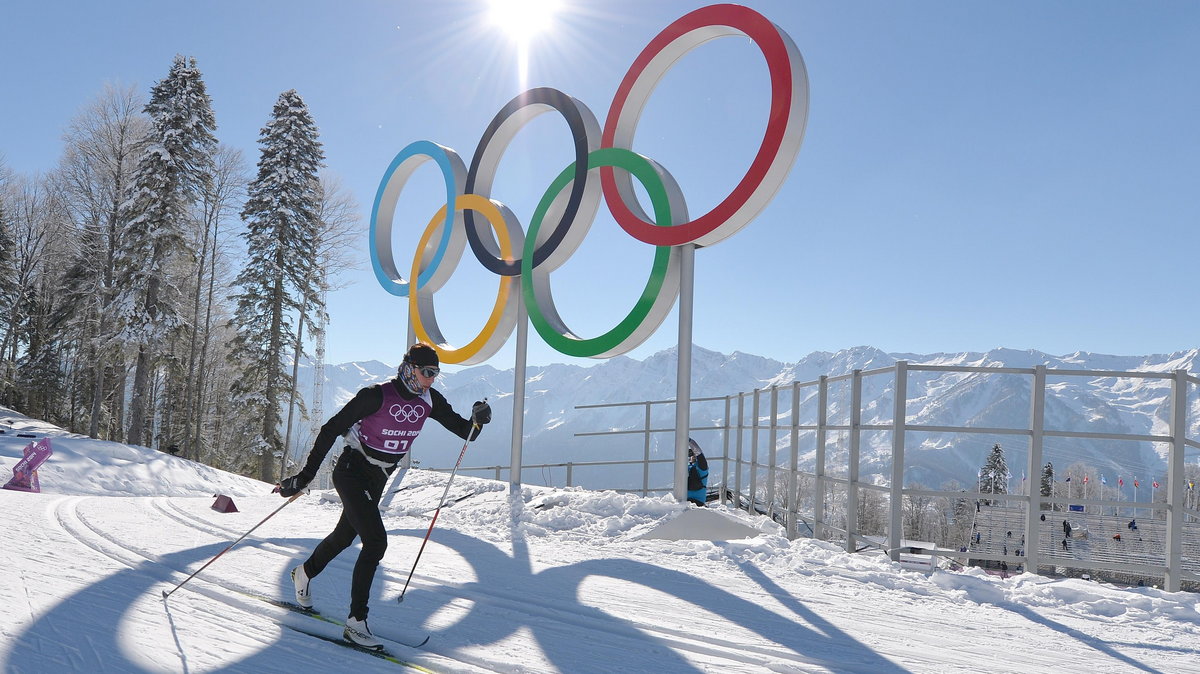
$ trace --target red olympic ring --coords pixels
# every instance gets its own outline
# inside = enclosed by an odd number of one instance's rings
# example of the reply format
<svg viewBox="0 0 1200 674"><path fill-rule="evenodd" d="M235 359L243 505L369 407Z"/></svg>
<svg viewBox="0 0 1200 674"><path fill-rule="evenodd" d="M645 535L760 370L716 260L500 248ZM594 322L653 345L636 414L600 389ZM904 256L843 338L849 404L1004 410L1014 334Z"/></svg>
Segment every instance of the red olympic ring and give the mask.
<svg viewBox="0 0 1200 674"><path fill-rule="evenodd" d="M730 194L708 212L680 225L657 227L638 205L629 173L616 173L612 167L600 168L604 198L614 219L633 237L651 245L680 245L693 242L701 246L711 245L733 234L754 218L774 196L798 152L807 118L807 78L801 55L787 34L754 10L736 5L712 5L689 13L669 25L644 48L626 74L611 104L601 139L601 147L621 147L630 150L637 121L656 84L677 59L701 43L717 37L742 34L754 41L766 58L772 89L770 112L763 140L750 168Z"/></svg>

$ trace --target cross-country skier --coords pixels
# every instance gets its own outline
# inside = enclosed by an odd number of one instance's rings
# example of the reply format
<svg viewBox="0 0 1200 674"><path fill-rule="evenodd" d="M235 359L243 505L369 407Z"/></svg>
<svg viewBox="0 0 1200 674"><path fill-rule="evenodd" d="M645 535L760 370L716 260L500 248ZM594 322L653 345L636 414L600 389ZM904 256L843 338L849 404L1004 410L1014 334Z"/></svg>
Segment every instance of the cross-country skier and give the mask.
<svg viewBox="0 0 1200 674"><path fill-rule="evenodd" d="M338 554L351 545L357 535L362 547L353 571L350 609L344 635L347 640L368 648L382 648L367 626L368 598L376 569L387 548L387 534L379 509L383 488L399 462L406 456L428 417L433 419L460 438L474 440L491 417L490 405L483 401L474 402L470 420L461 417L432 385L440 371L438 354L429 344L417 343L409 348L394 380L363 388L337 413L322 426L301 472L280 482L280 495L289 498L308 486L338 436L344 436L346 444L333 469L333 484L342 501L342 513L334 530L320 542L306 561L291 571L297 604L308 609L312 607L309 584ZM472 420L481 427L472 434Z"/></svg>
<svg viewBox="0 0 1200 674"><path fill-rule="evenodd" d="M708 462L701 449L694 439L689 438L688 445L688 501L704 508L707 498L707 480L709 473Z"/></svg>

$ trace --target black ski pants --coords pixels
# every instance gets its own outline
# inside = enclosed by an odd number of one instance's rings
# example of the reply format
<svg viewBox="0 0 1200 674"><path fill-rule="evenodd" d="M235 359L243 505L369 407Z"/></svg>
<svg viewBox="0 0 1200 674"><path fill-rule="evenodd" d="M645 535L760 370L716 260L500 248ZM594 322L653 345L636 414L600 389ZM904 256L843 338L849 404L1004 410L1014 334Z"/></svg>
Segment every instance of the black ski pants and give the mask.
<svg viewBox="0 0 1200 674"><path fill-rule="evenodd" d="M308 578L315 578L339 554L353 543L357 536L361 541L361 550L353 570L351 592L350 617L366 620L371 587L377 567L387 548L387 535L379 508L380 499L390 473L371 463L358 451L347 447L336 462L332 476L334 486L342 501L342 513L334 530L318 544L304 566Z"/></svg>

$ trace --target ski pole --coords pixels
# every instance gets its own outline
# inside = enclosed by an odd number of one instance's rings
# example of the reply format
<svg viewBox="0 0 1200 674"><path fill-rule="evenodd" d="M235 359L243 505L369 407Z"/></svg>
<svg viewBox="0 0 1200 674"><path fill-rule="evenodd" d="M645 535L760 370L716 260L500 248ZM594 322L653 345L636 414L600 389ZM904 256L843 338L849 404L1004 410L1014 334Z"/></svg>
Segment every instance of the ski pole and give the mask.
<svg viewBox="0 0 1200 674"><path fill-rule="evenodd" d="M443 506L451 485L464 456L470 441L471 433L468 433L468 438L464 444L439 502L438 508L434 512L432 519L409 573L404 586L397 599L398 602L402 602L405 594L423 551L429 539L439 514ZM475 422L474 415L472 415L472 432L480 428L479 424Z"/></svg>
<svg viewBox="0 0 1200 674"><path fill-rule="evenodd" d="M162 595L164 600L202 571L214 562L226 552L233 548L234 546L289 504L306 492L300 491L291 497L243 535L229 545L206 563L169 591L162 591Z"/></svg>

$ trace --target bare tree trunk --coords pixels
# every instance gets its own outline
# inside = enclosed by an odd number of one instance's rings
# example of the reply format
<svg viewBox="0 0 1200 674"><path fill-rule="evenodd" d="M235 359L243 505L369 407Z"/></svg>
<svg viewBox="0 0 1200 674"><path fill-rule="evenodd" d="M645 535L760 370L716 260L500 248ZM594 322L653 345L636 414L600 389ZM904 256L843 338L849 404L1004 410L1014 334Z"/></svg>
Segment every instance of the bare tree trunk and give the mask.
<svg viewBox="0 0 1200 674"><path fill-rule="evenodd" d="M135 369L133 390L130 401L130 415L126 440L126 444L137 445L142 445L147 403L147 396L150 373L150 355L148 346L144 344L139 347Z"/></svg>
<svg viewBox="0 0 1200 674"><path fill-rule="evenodd" d="M115 387L112 393L113 405L114 409L110 417L110 428L107 437L111 439L120 438L126 422L125 396L128 373L124 355L122 352L112 370Z"/></svg>
<svg viewBox="0 0 1200 674"><path fill-rule="evenodd" d="M260 480L270 483L274 481L272 452L281 449L274 440L277 436L279 421L277 386L279 378L279 354L282 344L283 281L282 275L276 277L270 331L270 342L267 362L266 407L263 414L263 432L264 449L260 461Z"/></svg>
<svg viewBox="0 0 1200 674"><path fill-rule="evenodd" d="M283 450L281 454L280 471L281 478L287 473L287 462L290 452L290 444L298 384L298 372L299 362L302 352L302 344L305 316L307 309L307 297L300 313L295 344L286 428L283 440Z"/></svg>
<svg viewBox="0 0 1200 674"><path fill-rule="evenodd" d="M198 396L194 421L194 430L192 444L196 459L200 460L201 434L206 407L205 387L207 382L207 363L212 327L212 314L215 288L217 253L217 247L216 243L218 230L214 228L213 235L213 244L209 253L209 265L204 327L199 356L199 372L197 380Z"/></svg>
<svg viewBox="0 0 1200 674"><path fill-rule="evenodd" d="M146 428L143 432L143 436L146 440L146 446L152 448L162 448L160 431L162 427L161 416L163 412L159 405L159 400L166 398L164 393L165 379L162 374L164 367L154 367L151 372L147 402Z"/></svg>
<svg viewBox="0 0 1200 674"><path fill-rule="evenodd" d="M88 435L92 438L99 438L100 423L103 410L103 391L105 366L104 359L100 354L98 348L93 365L91 418Z"/></svg>
<svg viewBox="0 0 1200 674"><path fill-rule="evenodd" d="M198 363L197 344L198 334L201 329L200 320L201 300L204 286L203 279L205 272L209 242L209 227L207 221L205 223L196 275L196 284L193 297L192 318L192 328L189 341L185 399L183 408L185 413L184 428L184 455L198 458L199 449L189 446L192 413L199 413L200 405L193 408L193 392L199 398L196 370ZM206 334L208 330L207 323L203 328Z"/></svg>

